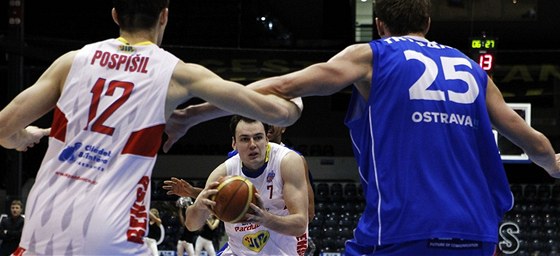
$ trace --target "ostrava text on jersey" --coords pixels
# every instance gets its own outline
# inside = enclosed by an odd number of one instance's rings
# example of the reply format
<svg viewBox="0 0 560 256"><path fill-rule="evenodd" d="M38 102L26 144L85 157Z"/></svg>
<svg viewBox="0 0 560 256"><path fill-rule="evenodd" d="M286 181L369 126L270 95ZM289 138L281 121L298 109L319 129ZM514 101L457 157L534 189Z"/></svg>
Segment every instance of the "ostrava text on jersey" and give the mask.
<svg viewBox="0 0 560 256"><path fill-rule="evenodd" d="M356 242L366 245L380 245L432 238L456 238L497 243L499 222L507 210L511 208L513 200L493 136L485 102L488 76L475 62L456 49L417 37L405 36L380 39L370 42L373 55L373 72L370 95L367 101L354 89L348 113L345 121L350 130L355 156L358 162L366 199L366 208L355 232ZM479 207L473 208L471 201L475 201Z"/></svg>

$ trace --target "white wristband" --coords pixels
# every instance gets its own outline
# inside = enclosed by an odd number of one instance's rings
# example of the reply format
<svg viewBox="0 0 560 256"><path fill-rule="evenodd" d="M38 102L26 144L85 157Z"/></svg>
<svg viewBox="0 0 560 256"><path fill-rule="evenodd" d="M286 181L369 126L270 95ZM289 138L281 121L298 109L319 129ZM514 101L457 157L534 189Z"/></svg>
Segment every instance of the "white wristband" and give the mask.
<svg viewBox="0 0 560 256"><path fill-rule="evenodd" d="M297 97L297 98L290 99L290 101L292 101L300 110L300 112L303 111L303 102L301 97Z"/></svg>

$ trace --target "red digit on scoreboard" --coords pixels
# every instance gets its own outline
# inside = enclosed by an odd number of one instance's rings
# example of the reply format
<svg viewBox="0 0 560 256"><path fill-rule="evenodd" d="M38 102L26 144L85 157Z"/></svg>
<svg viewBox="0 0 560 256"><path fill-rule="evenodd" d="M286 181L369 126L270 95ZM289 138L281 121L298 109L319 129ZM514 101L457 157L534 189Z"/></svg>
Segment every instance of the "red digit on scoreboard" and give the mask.
<svg viewBox="0 0 560 256"><path fill-rule="evenodd" d="M493 67L493 55L489 53L484 53L486 54L480 54L479 57L479 64L483 70L487 71L492 69Z"/></svg>

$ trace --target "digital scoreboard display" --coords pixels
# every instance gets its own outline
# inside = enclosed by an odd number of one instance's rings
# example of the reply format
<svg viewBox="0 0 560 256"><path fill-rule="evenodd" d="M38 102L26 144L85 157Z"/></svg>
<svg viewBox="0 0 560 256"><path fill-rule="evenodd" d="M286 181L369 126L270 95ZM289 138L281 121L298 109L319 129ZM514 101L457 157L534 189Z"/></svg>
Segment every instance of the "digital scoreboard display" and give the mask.
<svg viewBox="0 0 560 256"><path fill-rule="evenodd" d="M495 61L495 51L497 44L497 40L492 38L486 37L478 37L476 38L470 38L470 50L472 54L472 58L477 61L483 70L490 72L493 70Z"/></svg>
<svg viewBox="0 0 560 256"><path fill-rule="evenodd" d="M471 49L475 50L480 49L484 50L485 49L495 49L496 45L496 40L492 39L482 38L478 38L474 39L471 39Z"/></svg>

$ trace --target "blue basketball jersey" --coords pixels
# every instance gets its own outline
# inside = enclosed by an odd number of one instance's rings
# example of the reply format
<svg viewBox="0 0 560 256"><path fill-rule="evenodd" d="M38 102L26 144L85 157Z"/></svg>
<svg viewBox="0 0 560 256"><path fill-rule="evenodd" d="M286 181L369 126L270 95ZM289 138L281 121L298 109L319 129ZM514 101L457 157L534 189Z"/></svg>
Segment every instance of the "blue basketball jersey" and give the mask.
<svg viewBox="0 0 560 256"><path fill-rule="evenodd" d="M498 225L503 216L513 205L513 199L493 135L485 101L488 78L486 73L472 60L456 49L417 37L406 36L381 39L370 42L373 53L373 72L370 95L367 101L354 89L345 122L349 129L366 199L366 207L355 232L355 238L358 244L375 246L431 238L457 238L479 241L498 242Z"/></svg>

